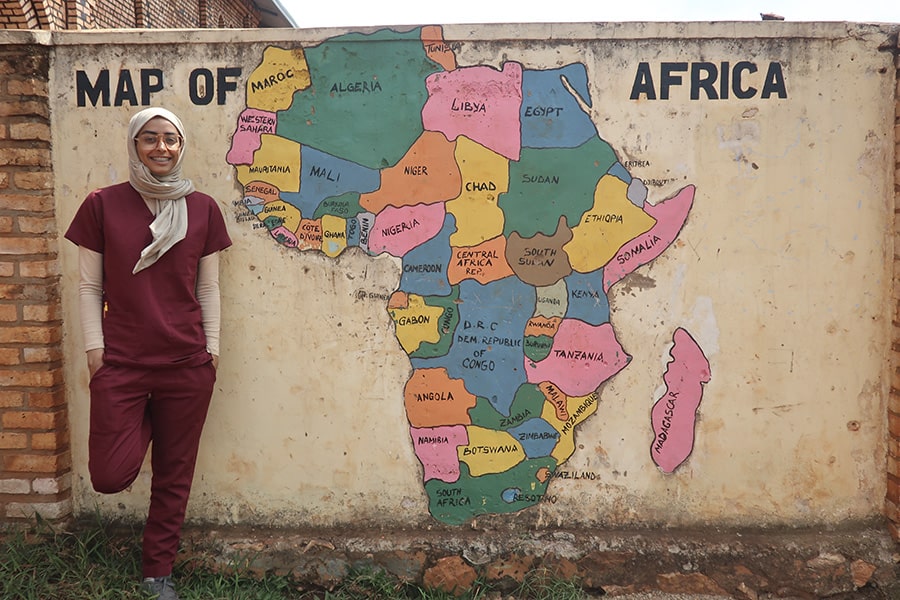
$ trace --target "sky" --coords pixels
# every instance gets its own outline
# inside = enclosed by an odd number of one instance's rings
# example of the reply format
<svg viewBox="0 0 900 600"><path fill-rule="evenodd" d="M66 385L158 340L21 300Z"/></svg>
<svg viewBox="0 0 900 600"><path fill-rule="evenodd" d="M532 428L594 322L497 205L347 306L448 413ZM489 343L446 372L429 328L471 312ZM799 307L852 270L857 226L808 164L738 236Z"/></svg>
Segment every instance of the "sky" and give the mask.
<svg viewBox="0 0 900 600"><path fill-rule="evenodd" d="M297 26L303 28L472 23L591 22L618 21L760 21L760 13L774 13L790 21L836 21L900 23L900 1L894 0L686 0L619 0L615 2L600 0L389 0L381 2L374 0L327 0L315 2L308 0L276 0L291 16Z"/></svg>

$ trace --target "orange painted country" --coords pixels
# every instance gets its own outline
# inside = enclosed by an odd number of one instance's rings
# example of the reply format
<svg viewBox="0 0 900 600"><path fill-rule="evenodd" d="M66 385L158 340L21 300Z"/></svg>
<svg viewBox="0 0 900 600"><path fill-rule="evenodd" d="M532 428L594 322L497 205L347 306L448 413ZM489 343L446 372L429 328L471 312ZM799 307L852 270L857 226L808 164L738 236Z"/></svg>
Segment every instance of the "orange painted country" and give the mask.
<svg viewBox="0 0 900 600"><path fill-rule="evenodd" d="M393 293L389 299L388 304L388 309L404 309L409 307L409 298L407 293L399 290Z"/></svg>
<svg viewBox="0 0 900 600"><path fill-rule="evenodd" d="M442 28L439 26L424 26L421 31L421 38L428 58L435 62L448 71L456 69L457 65L455 55L443 38Z"/></svg>
<svg viewBox="0 0 900 600"><path fill-rule="evenodd" d="M247 183L244 187L244 195L260 199L260 202L253 204L264 204L269 202L278 200L280 197L280 190L272 184L262 181L254 181Z"/></svg>
<svg viewBox="0 0 900 600"><path fill-rule="evenodd" d="M524 336L537 336L544 335L552 337L555 335L562 320L561 317L550 317L536 316L529 319L525 326Z"/></svg>
<svg viewBox="0 0 900 600"><path fill-rule="evenodd" d="M296 233L298 243L297 247L301 250L317 250L322 248L322 229L320 220L306 219L301 219L299 227Z"/></svg>
<svg viewBox="0 0 900 600"><path fill-rule="evenodd" d="M407 415L411 426L417 428L472 424L467 410L475 406L477 398L465 389L463 379L450 379L445 368L416 369L406 385L404 395Z"/></svg>
<svg viewBox="0 0 900 600"><path fill-rule="evenodd" d="M567 407L568 397L551 382L541 382L538 386L548 402L553 408L557 420L562 423L566 422L569 418L569 412Z"/></svg>
<svg viewBox="0 0 900 600"><path fill-rule="evenodd" d="M450 284L454 285L465 279L473 279L483 284L499 280L512 275L513 271L509 265L505 256L506 240L503 236L498 236L475 246L467 247L453 247L448 268L448 279Z"/></svg>
<svg viewBox="0 0 900 600"><path fill-rule="evenodd" d="M368 211L377 214L388 206L400 207L443 202L458 197L461 190L461 176L455 158L455 142L449 142L442 133L426 131L422 134L405 155L395 166L384 169L381 173L381 187L374 192L361 195L359 204Z"/></svg>

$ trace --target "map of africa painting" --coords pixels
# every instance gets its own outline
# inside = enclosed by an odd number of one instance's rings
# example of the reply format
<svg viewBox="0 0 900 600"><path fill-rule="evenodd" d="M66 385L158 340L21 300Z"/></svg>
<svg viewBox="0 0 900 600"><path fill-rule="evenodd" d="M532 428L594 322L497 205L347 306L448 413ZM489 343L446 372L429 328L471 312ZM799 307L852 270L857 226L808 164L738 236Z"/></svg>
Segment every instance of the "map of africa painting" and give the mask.
<svg viewBox="0 0 900 600"><path fill-rule="evenodd" d="M336 257L352 246L372 256L385 253L402 260L402 276L386 307L413 370L403 397L413 447L421 466L431 516L443 523L461 524L480 514L510 513L539 503L557 470L574 454L576 428L599 410L601 385L627 367L631 358L617 340L607 295L612 286L669 249L690 214L696 191L690 184L670 197L651 204L645 183L632 177L592 121L588 71L580 62L538 71L509 60L499 65L460 65L438 26L342 35L308 48L268 47L248 80L245 101L227 158L243 188L244 218L283 247ZM650 457L662 472L673 472L692 452L696 414L710 371L707 359L688 332L674 331L664 394L647 414Z"/></svg>

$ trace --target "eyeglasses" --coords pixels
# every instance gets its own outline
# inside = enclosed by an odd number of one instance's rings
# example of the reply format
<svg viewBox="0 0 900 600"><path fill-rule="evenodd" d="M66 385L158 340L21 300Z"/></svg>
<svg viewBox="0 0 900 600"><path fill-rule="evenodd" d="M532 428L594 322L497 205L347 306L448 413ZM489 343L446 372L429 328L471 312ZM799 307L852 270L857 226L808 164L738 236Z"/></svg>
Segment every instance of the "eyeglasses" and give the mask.
<svg viewBox="0 0 900 600"><path fill-rule="evenodd" d="M162 134L144 133L134 138L135 141L142 146L149 149L156 148L161 140L168 150L175 150L179 148L183 142L183 138L179 135L167 134Z"/></svg>

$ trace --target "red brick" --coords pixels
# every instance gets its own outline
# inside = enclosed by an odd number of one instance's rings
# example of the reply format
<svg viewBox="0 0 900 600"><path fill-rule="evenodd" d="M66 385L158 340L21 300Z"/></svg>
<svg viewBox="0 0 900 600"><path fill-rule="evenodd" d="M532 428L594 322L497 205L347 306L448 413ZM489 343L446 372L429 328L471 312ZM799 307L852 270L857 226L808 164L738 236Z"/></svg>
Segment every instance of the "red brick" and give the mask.
<svg viewBox="0 0 900 600"><path fill-rule="evenodd" d="M37 303L44 303L58 299L59 292L57 284L59 281L55 280L40 281L32 283L12 283L4 284L0 283L0 298L8 301L12 300L27 301Z"/></svg>
<svg viewBox="0 0 900 600"><path fill-rule="evenodd" d="M18 365L22 363L22 356L21 351L17 348L0 348L0 365L10 366L13 365Z"/></svg>
<svg viewBox="0 0 900 600"><path fill-rule="evenodd" d="M37 433L31 434L31 448L34 450L45 450L56 451L61 450L67 447L69 443L69 436L67 431L64 430L59 432Z"/></svg>
<svg viewBox="0 0 900 600"><path fill-rule="evenodd" d="M36 278L44 278L53 277L59 275L59 262L56 260L45 260L43 261L23 261L19 263L19 273L21 277Z"/></svg>
<svg viewBox="0 0 900 600"><path fill-rule="evenodd" d="M900 458L900 439L893 437L888 437L888 452L889 456L896 457Z"/></svg>
<svg viewBox="0 0 900 600"><path fill-rule="evenodd" d="M50 150L37 148L19 148L15 149L6 149L0 152L0 165L21 166L36 166L49 167L52 163ZM0 104L0 110L2 110L2 104Z"/></svg>
<svg viewBox="0 0 900 600"><path fill-rule="evenodd" d="M900 415L893 412L888 412L888 422L890 434L895 437L900 437Z"/></svg>
<svg viewBox="0 0 900 600"><path fill-rule="evenodd" d="M26 255L31 254L46 254L56 248L51 246L51 239L47 237L10 237L6 238L0 238L0 254Z"/></svg>
<svg viewBox="0 0 900 600"><path fill-rule="evenodd" d="M42 191L29 194L6 194L0 195L0 209L26 210L32 212L44 212L51 214L55 207L55 200L53 195L47 191Z"/></svg>
<svg viewBox="0 0 900 600"><path fill-rule="evenodd" d="M885 504L885 516L890 520L896 522L900 521L900 509L896 503L890 500L886 499Z"/></svg>
<svg viewBox="0 0 900 600"><path fill-rule="evenodd" d="M0 344L10 344L14 343L29 344L50 344L59 342L61 339L61 327L58 325L35 325L31 326L8 326L0 327Z"/></svg>
<svg viewBox="0 0 900 600"><path fill-rule="evenodd" d="M891 395L896 398L896 402L893 402L889 408L900 414L900 368L896 368L892 370L891 385Z"/></svg>
<svg viewBox="0 0 900 600"><path fill-rule="evenodd" d="M48 142L51 140L49 124L32 121L30 122L10 123L8 126L9 138L13 140Z"/></svg>
<svg viewBox="0 0 900 600"><path fill-rule="evenodd" d="M16 473L38 473L55 474L63 472L71 467L71 459L69 451L56 454L20 454L2 457L3 470Z"/></svg>
<svg viewBox="0 0 900 600"><path fill-rule="evenodd" d="M22 307L24 321L40 322L44 323L52 321L56 321L61 319L61 305L58 303L52 303L50 304L27 304Z"/></svg>
<svg viewBox="0 0 900 600"><path fill-rule="evenodd" d="M62 350L56 345L51 347L25 348L21 348L23 364L48 364L62 360Z"/></svg>
<svg viewBox="0 0 900 600"><path fill-rule="evenodd" d="M0 387L4 386L13 387L48 387L61 384L63 379L61 369L54 369L50 370L30 368L17 370L7 369L0 369Z"/></svg>
<svg viewBox="0 0 900 600"><path fill-rule="evenodd" d="M892 389L888 396L888 410L900 414L900 388L892 388ZM893 379L900 383L900 379L895 375Z"/></svg>
<svg viewBox="0 0 900 600"><path fill-rule="evenodd" d="M4 390L0 389L0 408L14 408L23 407L25 404L25 394L22 392Z"/></svg>
<svg viewBox="0 0 900 600"><path fill-rule="evenodd" d="M56 430L63 421L66 414L62 411L47 412L43 411L17 411L15 412L4 412L0 418L0 423L4 430L36 430L49 431Z"/></svg>
<svg viewBox="0 0 900 600"><path fill-rule="evenodd" d="M40 171L34 172L28 171L26 172L18 172L14 174L13 179L15 186L21 190L53 190L54 177L51 171Z"/></svg>
<svg viewBox="0 0 900 600"><path fill-rule="evenodd" d="M18 321L19 318L18 313L18 306L14 304L0 304L0 322L6 322L6 323Z"/></svg>
<svg viewBox="0 0 900 600"><path fill-rule="evenodd" d="M55 233L57 225L55 217L32 217L22 215L17 218L20 232L30 234L36 234Z"/></svg>
<svg viewBox="0 0 900 600"><path fill-rule="evenodd" d="M892 476L888 475L887 478L887 492L886 496L887 500L896 503L900 503L900 480Z"/></svg>
<svg viewBox="0 0 900 600"><path fill-rule="evenodd" d="M28 406L31 408L52 408L66 405L66 396L63 387L55 390L30 392L28 395Z"/></svg>
<svg viewBox="0 0 900 600"><path fill-rule="evenodd" d="M0 233L12 233L15 222L14 217L4 216L0 216Z"/></svg>
<svg viewBox="0 0 900 600"><path fill-rule="evenodd" d="M22 80L9 80L7 84L7 91L10 95L29 96L37 96L48 97L48 86L46 81L33 78Z"/></svg>
<svg viewBox="0 0 900 600"><path fill-rule="evenodd" d="M30 101L0 101L0 117L19 116L36 116L45 118L49 118L49 107L47 102L28 100Z"/></svg>
<svg viewBox="0 0 900 600"><path fill-rule="evenodd" d="M5 59L0 61L0 75L8 75L16 72L16 69L12 61L13 59Z"/></svg>
<svg viewBox="0 0 900 600"><path fill-rule="evenodd" d="M887 459L887 473L892 476L900 478L900 460L896 457L889 455Z"/></svg>
<svg viewBox="0 0 900 600"><path fill-rule="evenodd" d="M28 439L28 435L24 433L19 433L0 431L0 449L23 449L27 448Z"/></svg>

